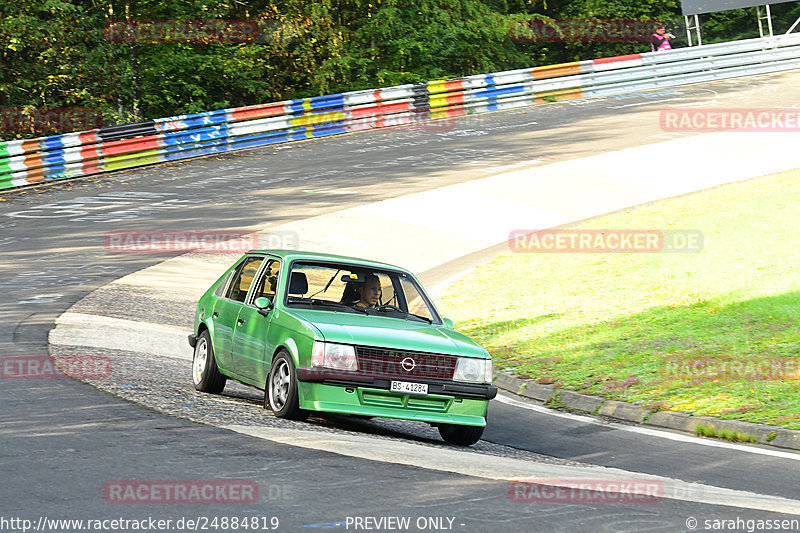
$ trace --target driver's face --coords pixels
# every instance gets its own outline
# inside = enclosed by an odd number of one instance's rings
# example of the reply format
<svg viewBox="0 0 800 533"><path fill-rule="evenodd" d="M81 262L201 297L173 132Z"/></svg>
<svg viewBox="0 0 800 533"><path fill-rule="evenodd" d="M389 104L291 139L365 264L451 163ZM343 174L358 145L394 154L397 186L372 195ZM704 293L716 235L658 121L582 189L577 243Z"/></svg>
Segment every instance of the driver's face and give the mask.
<svg viewBox="0 0 800 533"><path fill-rule="evenodd" d="M376 306L379 300L382 292L379 280L372 278L370 278L360 290L361 300L370 306Z"/></svg>

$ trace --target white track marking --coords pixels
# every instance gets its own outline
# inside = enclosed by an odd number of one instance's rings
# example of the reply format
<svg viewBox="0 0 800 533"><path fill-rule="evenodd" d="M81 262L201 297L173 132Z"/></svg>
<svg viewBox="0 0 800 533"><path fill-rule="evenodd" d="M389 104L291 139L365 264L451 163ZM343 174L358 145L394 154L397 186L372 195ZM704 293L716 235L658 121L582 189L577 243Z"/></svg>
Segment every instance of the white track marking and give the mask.
<svg viewBox="0 0 800 533"><path fill-rule="evenodd" d="M379 439L368 435L344 433L332 433L275 427L231 425L222 428L274 442L369 460L416 467L499 481L516 481L568 487L577 483L603 480L608 487L603 492L620 494L625 491L612 486L616 481L620 486L633 482L651 482L660 486L663 498L705 504L786 513L800 515L800 501L780 497L686 482L670 478L593 465L580 466L543 463L528 460L490 455L467 449L445 446L429 446L401 440Z"/></svg>
<svg viewBox="0 0 800 533"><path fill-rule="evenodd" d="M548 415L577 421L588 424L610 427L620 430L671 440L712 447L730 449L743 452L800 461L800 454L775 450L736 444L722 441L710 440L662 430L646 428L638 426L631 426L610 422L604 422L592 417L561 412L538 405L534 405L499 394L495 399L502 403Z"/></svg>

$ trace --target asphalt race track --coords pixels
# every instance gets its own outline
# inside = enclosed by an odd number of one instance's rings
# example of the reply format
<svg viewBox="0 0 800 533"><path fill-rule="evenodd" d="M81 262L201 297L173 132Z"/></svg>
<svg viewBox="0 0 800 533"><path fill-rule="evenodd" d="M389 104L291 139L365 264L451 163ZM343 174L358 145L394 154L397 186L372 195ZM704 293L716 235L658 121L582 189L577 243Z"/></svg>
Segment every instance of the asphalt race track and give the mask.
<svg viewBox="0 0 800 533"><path fill-rule="evenodd" d="M102 352L126 371L98 388L68 379L0 379L0 466L0 531L22 531L18 517L45 531L73 531L78 527L47 524L50 519L170 519L173 525L160 530L177 531L177 519L209 520L223 517L258 518L260 530L279 519L278 531L339 530L398 530L387 517L408 517L411 531L700 531L713 520L741 520L739 530L747 530L747 520L800 519L800 453L711 441L550 412L507 395L491 404L489 425L482 441L468 452L443 445L434 430L411 423L382 420L362 421L344 417L312 417L308 423L284 422L261 409L258 391L230 385L222 398L194 393L185 362L148 357L132 345L129 352ZM800 106L800 74L790 73L603 99L568 102L464 118L425 131L385 130L263 148L29 189L0 195L0 242L3 252L0 280L0 356L47 355L47 335L55 318L99 286L173 256L169 254L109 254L103 244L108 231L242 229L265 223L280 224L375 201L488 176L498 167L516 163L546 164L676 138L658 127L658 111L665 106L790 107ZM585 467L599 480L606 468L682 481L690 490L645 502L519 501L508 482L477 473L483 465L501 465L506 461L551 469ZM104 486L116 480L255 480L260 498L252 503L119 505L104 498ZM443 280L467 263L490 258L497 248L419 274L427 287ZM261 425L285 437L283 443L216 426ZM289 445L300 430L315 432L320 443ZM111 302L107 305L137 306L143 316L160 313L143 302ZM455 453L470 476L440 466ZM376 453L367 460L354 451L363 445ZM420 457L399 460L409 448ZM729 499L709 488L731 489Z"/></svg>

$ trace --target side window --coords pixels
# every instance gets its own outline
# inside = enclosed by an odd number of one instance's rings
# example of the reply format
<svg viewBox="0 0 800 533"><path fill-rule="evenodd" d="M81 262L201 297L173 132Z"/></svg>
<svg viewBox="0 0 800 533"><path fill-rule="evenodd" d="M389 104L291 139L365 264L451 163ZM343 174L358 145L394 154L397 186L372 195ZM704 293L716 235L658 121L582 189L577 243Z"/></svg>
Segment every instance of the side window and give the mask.
<svg viewBox="0 0 800 533"><path fill-rule="evenodd" d="M225 278L217 287L214 292L214 295L218 297L223 297L230 281L231 277L237 273L234 271L228 274Z"/></svg>
<svg viewBox="0 0 800 533"><path fill-rule="evenodd" d="M244 302L248 291L258 270L264 259L263 257L247 257L242 263L235 273L234 278L227 292L226 297L237 301Z"/></svg>
<svg viewBox="0 0 800 533"><path fill-rule="evenodd" d="M255 293L254 298L263 297L269 298L273 303L275 301L275 297L279 271L281 264L279 260L270 259L262 273L257 290Z"/></svg>
<svg viewBox="0 0 800 533"><path fill-rule="evenodd" d="M408 279L402 276L401 280L401 284L405 295L408 312L434 320L433 314L414 284Z"/></svg>

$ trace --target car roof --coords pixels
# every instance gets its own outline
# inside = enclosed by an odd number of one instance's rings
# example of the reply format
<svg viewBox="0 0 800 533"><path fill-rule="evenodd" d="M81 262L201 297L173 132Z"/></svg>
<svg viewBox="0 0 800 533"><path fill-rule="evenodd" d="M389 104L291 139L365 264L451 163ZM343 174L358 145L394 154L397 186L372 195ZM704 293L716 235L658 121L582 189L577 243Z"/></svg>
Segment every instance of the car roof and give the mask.
<svg viewBox="0 0 800 533"><path fill-rule="evenodd" d="M363 266L385 268L389 268L402 271L408 271L401 267L387 263L367 259L324 253L293 250L276 250L250 250L248 254L264 253L280 257L287 261L293 261L298 259L319 260L329 260Z"/></svg>

